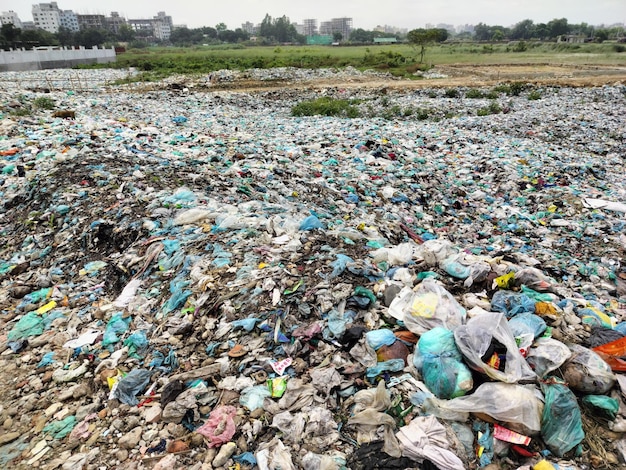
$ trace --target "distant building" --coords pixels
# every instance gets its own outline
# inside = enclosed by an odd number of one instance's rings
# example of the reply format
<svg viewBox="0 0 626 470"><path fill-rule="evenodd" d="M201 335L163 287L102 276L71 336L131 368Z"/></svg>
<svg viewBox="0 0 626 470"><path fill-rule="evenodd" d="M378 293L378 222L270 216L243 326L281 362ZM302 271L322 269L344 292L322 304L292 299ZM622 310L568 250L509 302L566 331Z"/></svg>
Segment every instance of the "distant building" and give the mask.
<svg viewBox="0 0 626 470"><path fill-rule="evenodd" d="M111 31L116 34L119 33L120 27L127 24L126 19L120 16L118 12L111 12L110 16L105 18L105 25L107 30Z"/></svg>
<svg viewBox="0 0 626 470"><path fill-rule="evenodd" d="M304 19L303 22L303 34L306 36L314 36L318 34L318 24L317 19Z"/></svg>
<svg viewBox="0 0 626 470"><path fill-rule="evenodd" d="M321 22L319 30L319 35L333 35L336 33L340 33L343 39L348 39L352 30L352 18L335 18L328 21Z"/></svg>
<svg viewBox="0 0 626 470"><path fill-rule="evenodd" d="M251 35L255 35L257 33L257 29L258 29L253 23L248 21L249 22L243 23L241 25L241 29Z"/></svg>
<svg viewBox="0 0 626 470"><path fill-rule="evenodd" d="M151 19L131 19L127 20L127 24L136 32L139 37L143 37L148 39L169 40L173 26L172 17L165 14L165 12L159 12L156 16Z"/></svg>
<svg viewBox="0 0 626 470"><path fill-rule="evenodd" d="M17 28L22 28L22 23L18 15L13 11L11 10L7 12L2 12L0 18L0 24L4 25L5 24L12 24Z"/></svg>
<svg viewBox="0 0 626 470"><path fill-rule="evenodd" d="M172 17L168 15L164 12L158 12L157 15L153 18L154 24L155 38L162 40L169 40L173 26L173 22Z"/></svg>
<svg viewBox="0 0 626 470"><path fill-rule="evenodd" d="M379 32L381 32L387 34L406 34L408 30L405 28L400 28L393 26L388 25L380 26L382 25L378 25L372 30Z"/></svg>
<svg viewBox="0 0 626 470"><path fill-rule="evenodd" d="M32 5L32 10L33 20L36 27L52 33L57 33L60 26L60 18L61 12L56 2L52 2L48 3L41 3Z"/></svg>
<svg viewBox="0 0 626 470"><path fill-rule="evenodd" d="M100 14L77 14L77 18L80 30L93 29L105 29L105 16Z"/></svg>
<svg viewBox="0 0 626 470"><path fill-rule="evenodd" d="M64 10L60 11L59 20L59 26L71 31L76 32L80 30L77 15L71 10Z"/></svg>

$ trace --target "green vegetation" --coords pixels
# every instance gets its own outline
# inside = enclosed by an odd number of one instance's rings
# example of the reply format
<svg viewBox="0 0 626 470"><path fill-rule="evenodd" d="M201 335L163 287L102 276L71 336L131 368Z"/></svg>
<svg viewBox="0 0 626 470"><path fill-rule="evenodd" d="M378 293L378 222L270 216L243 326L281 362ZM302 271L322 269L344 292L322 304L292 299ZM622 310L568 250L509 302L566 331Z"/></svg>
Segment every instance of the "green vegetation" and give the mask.
<svg viewBox="0 0 626 470"><path fill-rule="evenodd" d="M450 89L446 89L444 94L446 98L458 98L460 95L460 93L458 89L454 88L448 88Z"/></svg>
<svg viewBox="0 0 626 470"><path fill-rule="evenodd" d="M485 116L495 114L502 112L502 108L500 106L496 101L492 101L488 107L481 108L477 110L477 116Z"/></svg>
<svg viewBox="0 0 626 470"><path fill-rule="evenodd" d="M482 91L473 88L469 90L465 93L465 97L471 99L480 99L484 97L484 93Z"/></svg>
<svg viewBox="0 0 626 470"><path fill-rule="evenodd" d="M355 118L360 116L360 112L355 105L359 101L353 100L336 99L325 97L299 103L292 108L291 112L293 116L312 116L316 115Z"/></svg>
<svg viewBox="0 0 626 470"><path fill-rule="evenodd" d="M371 69L388 72L395 76L420 79L413 75L417 70L428 70L430 63L439 65L471 63L476 65L519 64L542 64L558 62L566 65L585 64L623 64L623 55L614 48L619 44L592 44L540 43L528 42L526 51L513 53L508 44L491 44L489 53L484 53L484 46L471 43L445 44L433 44L428 47L425 59L429 64L420 64L420 51L408 44L341 47L295 45L267 46L245 46L241 44L225 44L187 48L159 47L132 49L118 56L116 63L85 66L102 68L111 67L123 69L134 68L141 74L130 81L150 81L177 74L206 74L220 69L243 70L254 68L288 67L307 68L340 68L351 66L361 70Z"/></svg>
<svg viewBox="0 0 626 470"><path fill-rule="evenodd" d="M494 91L500 93L504 93L510 96L519 96L521 92L528 88L528 84L521 82L514 82L507 84L502 84L494 87Z"/></svg>
<svg viewBox="0 0 626 470"><path fill-rule="evenodd" d="M537 100L541 99L542 95L541 94L538 90L532 90L529 94L528 96L528 100Z"/></svg>
<svg viewBox="0 0 626 470"><path fill-rule="evenodd" d="M39 97L34 99L32 103L35 108L49 110L54 109L55 105L55 101L52 99L48 97Z"/></svg>

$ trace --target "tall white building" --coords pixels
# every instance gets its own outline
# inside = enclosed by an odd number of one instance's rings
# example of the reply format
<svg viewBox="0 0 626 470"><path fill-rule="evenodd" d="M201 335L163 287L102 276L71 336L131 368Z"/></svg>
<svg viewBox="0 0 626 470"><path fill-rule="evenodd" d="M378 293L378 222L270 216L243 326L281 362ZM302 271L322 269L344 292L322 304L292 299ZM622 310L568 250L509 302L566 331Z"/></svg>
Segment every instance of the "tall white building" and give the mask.
<svg viewBox="0 0 626 470"><path fill-rule="evenodd" d="M61 12L58 7L57 2L46 3L34 4L32 7L32 13L34 22L37 27L42 29L51 33L57 33L59 29Z"/></svg>
<svg viewBox="0 0 626 470"><path fill-rule="evenodd" d="M164 12L158 12L157 16L153 17L154 31L154 35L157 39L164 40L169 40L171 33L173 24L172 17L168 15Z"/></svg>
<svg viewBox="0 0 626 470"><path fill-rule="evenodd" d="M13 11L11 10L7 12L2 12L2 13L0 17L0 24L4 25L5 24L12 24L17 28L22 28L22 23L18 15Z"/></svg>

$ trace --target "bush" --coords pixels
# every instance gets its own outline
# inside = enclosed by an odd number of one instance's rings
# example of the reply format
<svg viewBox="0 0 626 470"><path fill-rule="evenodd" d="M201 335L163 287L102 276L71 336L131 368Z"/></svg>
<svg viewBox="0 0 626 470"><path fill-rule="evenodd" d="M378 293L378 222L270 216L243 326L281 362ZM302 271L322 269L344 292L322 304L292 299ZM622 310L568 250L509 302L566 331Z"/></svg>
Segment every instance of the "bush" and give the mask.
<svg viewBox="0 0 626 470"><path fill-rule="evenodd" d="M525 52L528 48L527 43L524 41L520 41L512 48L513 52Z"/></svg>
<svg viewBox="0 0 626 470"><path fill-rule="evenodd" d="M450 98L455 98L459 97L460 94L458 89L454 88L450 88L445 91L445 97Z"/></svg>
<svg viewBox="0 0 626 470"><path fill-rule="evenodd" d="M528 96L528 100L537 100L541 99L542 96L540 92L536 90L534 90L530 92Z"/></svg>
<svg viewBox="0 0 626 470"><path fill-rule="evenodd" d="M35 108L42 109L50 110L54 108L55 106L55 101L52 99L48 97L39 97L35 99L34 99L32 103Z"/></svg>
<svg viewBox="0 0 626 470"><path fill-rule="evenodd" d="M504 93L510 96L518 96L523 91L528 88L528 84L521 82L514 82L507 84L502 84L494 87L493 91L500 93Z"/></svg>
<svg viewBox="0 0 626 470"><path fill-rule="evenodd" d="M477 110L477 116L484 116L501 113L502 109L498 103L494 101L492 101L488 107L481 108Z"/></svg>
<svg viewBox="0 0 626 470"><path fill-rule="evenodd" d="M428 119L431 112L429 109L425 108L420 108L416 110L414 114L417 120L426 120Z"/></svg>
<svg viewBox="0 0 626 470"><path fill-rule="evenodd" d="M618 53L622 53L622 52L626 51L626 46L625 46L621 44L614 44L613 46L613 50Z"/></svg>
<svg viewBox="0 0 626 470"><path fill-rule="evenodd" d="M291 109L291 114L298 117L303 116L312 116L316 115L355 118L360 116L359 110L354 106L357 102L353 100L347 100L335 99L327 97L323 97L314 100L306 101L297 104Z"/></svg>
<svg viewBox="0 0 626 470"><path fill-rule="evenodd" d="M474 99L479 99L484 97L484 93L477 89L472 89L468 90L465 94L466 99L467 98Z"/></svg>

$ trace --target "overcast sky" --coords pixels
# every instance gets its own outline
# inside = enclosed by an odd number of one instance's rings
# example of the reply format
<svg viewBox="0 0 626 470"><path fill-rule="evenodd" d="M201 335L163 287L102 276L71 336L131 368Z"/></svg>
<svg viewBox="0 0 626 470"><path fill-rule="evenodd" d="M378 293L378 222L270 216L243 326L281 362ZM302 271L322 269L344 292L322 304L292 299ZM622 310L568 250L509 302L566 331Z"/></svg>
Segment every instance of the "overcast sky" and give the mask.
<svg viewBox="0 0 626 470"><path fill-rule="evenodd" d="M287 16L292 22L301 23L304 18L316 18L319 22L339 17L352 17L354 28L372 29L378 25L388 25L411 29L421 27L428 23L435 24L441 23L457 25L482 22L492 25L510 26L524 19L531 19L536 23L547 22L555 18L567 18L570 24L585 22L592 25L626 23L626 0L369 0L263 0L223 0L219 1L167 0L57 0L60 9L71 9L80 14L102 14L109 15L111 11L117 11L126 18L152 18L159 11L164 11L173 17L174 24L185 24L189 27L214 26L223 21L232 31L245 22L260 23L266 14L275 17ZM0 11L14 10L22 21L32 21L32 2L25 0L0 0Z"/></svg>

